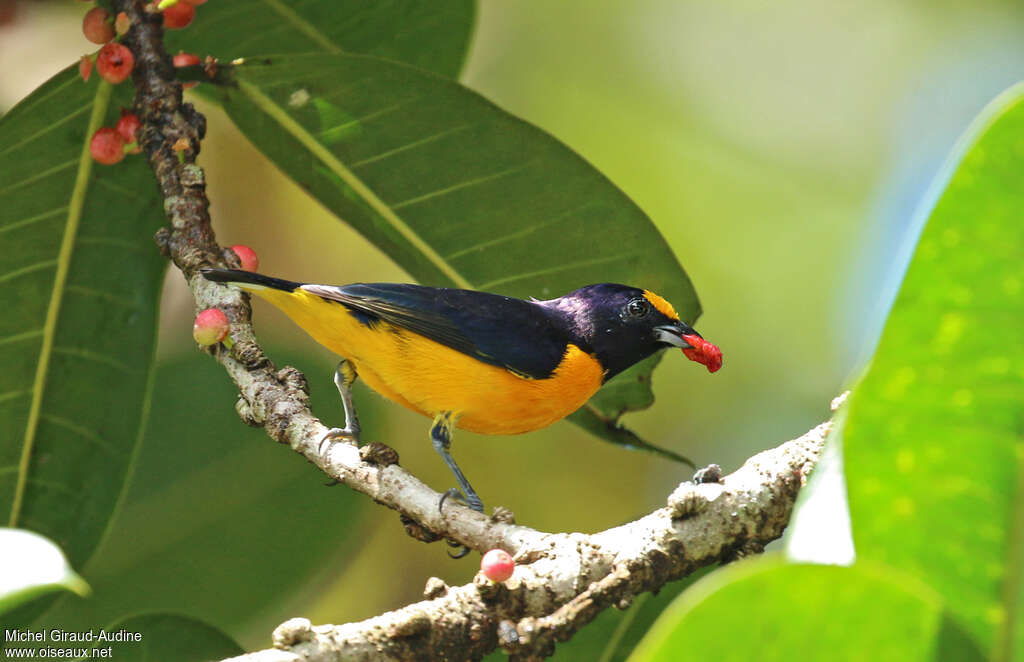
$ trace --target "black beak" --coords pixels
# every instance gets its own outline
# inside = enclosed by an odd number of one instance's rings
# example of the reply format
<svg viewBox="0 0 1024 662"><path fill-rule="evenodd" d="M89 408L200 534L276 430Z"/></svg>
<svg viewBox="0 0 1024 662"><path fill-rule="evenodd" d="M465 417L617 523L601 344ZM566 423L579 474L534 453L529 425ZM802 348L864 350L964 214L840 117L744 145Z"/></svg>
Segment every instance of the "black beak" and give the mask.
<svg viewBox="0 0 1024 662"><path fill-rule="evenodd" d="M693 336L702 337L700 334L684 323L680 321L672 324L659 326L654 328L655 337L658 341L674 347L678 347L682 349L691 349L694 347L684 338L687 336Z"/></svg>

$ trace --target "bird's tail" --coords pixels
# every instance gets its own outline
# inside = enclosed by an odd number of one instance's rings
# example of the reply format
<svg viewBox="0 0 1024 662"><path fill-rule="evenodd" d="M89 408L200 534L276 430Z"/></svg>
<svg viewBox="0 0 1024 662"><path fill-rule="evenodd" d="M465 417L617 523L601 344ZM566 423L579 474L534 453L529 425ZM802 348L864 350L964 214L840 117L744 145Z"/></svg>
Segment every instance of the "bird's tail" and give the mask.
<svg viewBox="0 0 1024 662"><path fill-rule="evenodd" d="M201 273L207 280L238 285L248 291L257 291L269 288L288 292L292 292L302 285L301 283L275 278L252 272L232 269L204 269Z"/></svg>

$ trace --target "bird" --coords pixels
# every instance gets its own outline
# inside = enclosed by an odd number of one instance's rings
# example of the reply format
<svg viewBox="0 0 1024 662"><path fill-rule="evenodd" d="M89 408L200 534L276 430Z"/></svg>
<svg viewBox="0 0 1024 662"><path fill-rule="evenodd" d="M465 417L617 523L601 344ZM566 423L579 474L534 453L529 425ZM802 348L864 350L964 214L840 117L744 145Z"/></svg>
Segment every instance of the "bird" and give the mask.
<svg viewBox="0 0 1024 662"><path fill-rule="evenodd" d="M345 427L330 429L324 438L359 441L360 428L350 389L358 376L378 394L431 419L430 439L459 484L441 497L458 497L474 510L483 513L483 503L455 461L450 450L454 428L492 435L513 435L541 429L574 413L613 376L662 349L680 348L687 357L714 372L722 367L722 352L681 319L668 301L651 291L620 284L606 283L586 285L553 300L520 299L488 292L397 283L358 283L338 286L296 282L236 269L203 269L202 274L209 281L228 284L259 296L280 309L319 343L341 357L333 377L344 409Z"/></svg>

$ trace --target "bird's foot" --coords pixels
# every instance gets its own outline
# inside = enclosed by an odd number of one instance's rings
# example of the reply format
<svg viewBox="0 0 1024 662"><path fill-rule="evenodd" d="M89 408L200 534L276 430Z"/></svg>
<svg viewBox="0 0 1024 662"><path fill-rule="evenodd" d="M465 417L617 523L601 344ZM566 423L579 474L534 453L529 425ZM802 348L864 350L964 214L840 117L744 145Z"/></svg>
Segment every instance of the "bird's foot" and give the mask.
<svg viewBox="0 0 1024 662"><path fill-rule="evenodd" d="M479 496L474 492L470 491L468 496L464 495L462 491L457 488L451 488L441 495L439 502L438 507L439 512L443 512L443 508L444 504L449 498L457 500L476 512L483 513L484 509L483 503Z"/></svg>
<svg viewBox="0 0 1024 662"><path fill-rule="evenodd" d="M461 491L457 488L451 488L441 495L438 506L439 512L443 512L444 502L450 498L457 500L473 510L482 513L484 509L482 501L475 492L470 491L468 497ZM449 558L459 559L464 557L470 553L470 548L456 541L448 539L446 543L449 547L459 550L454 553L448 551Z"/></svg>
<svg viewBox="0 0 1024 662"><path fill-rule="evenodd" d="M450 558L455 559L460 559L468 555L472 551L471 548L451 539L447 539L445 544L454 549L458 549L454 553L450 550L447 552Z"/></svg>
<svg viewBox="0 0 1024 662"><path fill-rule="evenodd" d="M324 434L319 443L319 452L322 456L326 449L326 445L337 440L350 440L358 446L360 442L360 429L358 425L349 425L343 428L331 428Z"/></svg>

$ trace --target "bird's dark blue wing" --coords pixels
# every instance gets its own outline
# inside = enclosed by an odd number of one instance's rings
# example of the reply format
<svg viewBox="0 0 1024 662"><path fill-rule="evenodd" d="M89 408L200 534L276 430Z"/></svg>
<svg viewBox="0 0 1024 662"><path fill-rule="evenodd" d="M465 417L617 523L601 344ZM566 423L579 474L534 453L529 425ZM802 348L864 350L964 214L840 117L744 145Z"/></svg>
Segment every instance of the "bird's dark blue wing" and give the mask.
<svg viewBox="0 0 1024 662"><path fill-rule="evenodd" d="M306 285L302 288L327 300L343 304L355 315L368 324L381 320L428 338L486 363L502 367L534 379L549 378L560 362L572 338L554 310L536 303L484 292L403 284L376 283L339 286Z"/></svg>

